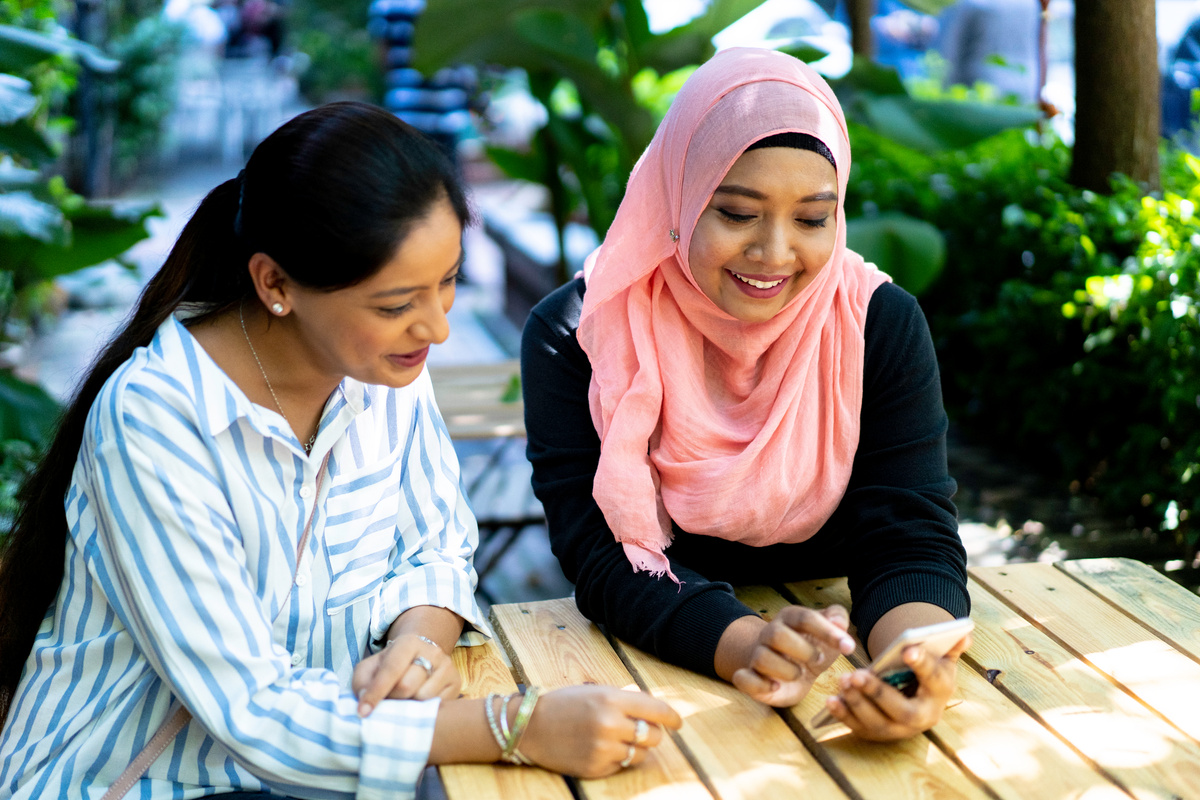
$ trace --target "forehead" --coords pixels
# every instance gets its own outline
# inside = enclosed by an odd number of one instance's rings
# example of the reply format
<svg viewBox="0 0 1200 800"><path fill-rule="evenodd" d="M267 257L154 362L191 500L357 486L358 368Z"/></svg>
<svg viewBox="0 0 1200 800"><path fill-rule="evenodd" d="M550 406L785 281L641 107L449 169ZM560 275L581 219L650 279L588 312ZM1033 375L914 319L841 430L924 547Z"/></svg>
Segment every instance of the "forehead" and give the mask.
<svg viewBox="0 0 1200 800"><path fill-rule="evenodd" d="M349 288L357 293L370 294L402 288L421 288L437 283L456 266L462 255L462 225L449 202L444 201L435 205L427 215L413 223L382 268L368 278Z"/></svg>
<svg viewBox="0 0 1200 800"><path fill-rule="evenodd" d="M834 167L826 158L812 151L788 147L767 147L748 151L739 156L719 184L719 188L736 185L762 192L769 195L786 197L792 195L801 197L820 192L836 191L837 177Z"/></svg>

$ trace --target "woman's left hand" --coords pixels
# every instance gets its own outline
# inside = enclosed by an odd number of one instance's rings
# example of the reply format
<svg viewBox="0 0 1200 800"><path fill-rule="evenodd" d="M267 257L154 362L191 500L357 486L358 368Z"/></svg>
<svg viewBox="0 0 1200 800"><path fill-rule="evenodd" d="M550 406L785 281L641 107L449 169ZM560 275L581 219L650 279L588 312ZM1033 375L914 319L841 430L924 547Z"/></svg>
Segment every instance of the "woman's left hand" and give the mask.
<svg viewBox="0 0 1200 800"><path fill-rule="evenodd" d="M904 662L911 668L918 682L916 691L910 698L864 668L841 676L841 695L827 699L827 708L834 717L846 725L859 737L871 741L892 741L907 738L928 730L938 723L956 686L957 659L970 646L971 637L967 636L941 658L934 659L919 645L909 646L903 653Z"/></svg>
<svg viewBox="0 0 1200 800"><path fill-rule="evenodd" d="M448 700L459 696L462 681L450 657L438 646L422 639L419 635L410 633L397 636L380 652L362 660L354 669L351 685L359 700L359 716L368 716L379 701L385 698L426 700L437 696Z"/></svg>

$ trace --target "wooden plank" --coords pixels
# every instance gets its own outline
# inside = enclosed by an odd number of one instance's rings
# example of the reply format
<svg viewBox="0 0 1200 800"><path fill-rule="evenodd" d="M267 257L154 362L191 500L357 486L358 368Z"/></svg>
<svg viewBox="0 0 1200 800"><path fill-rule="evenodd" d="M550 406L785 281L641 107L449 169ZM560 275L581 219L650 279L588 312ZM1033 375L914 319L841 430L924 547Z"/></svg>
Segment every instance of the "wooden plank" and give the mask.
<svg viewBox="0 0 1200 800"><path fill-rule="evenodd" d="M572 599L553 600L492 606L492 619L498 635L510 656L515 669L525 683L550 689L581 684L603 684L636 691L641 690L601 632L578 612ZM710 800L712 796L673 739L668 737L659 746L649 750L649 756L642 764L602 780L578 780L576 784L582 796L591 800L613 800L660 792L673 798Z"/></svg>
<svg viewBox="0 0 1200 800"><path fill-rule="evenodd" d="M529 798L533 800L573 800L570 788L562 776L537 768L498 764L459 764L439 767L439 774L449 800L503 800L507 798ZM463 678L463 692L466 697L481 698L493 691L509 694L518 689L497 645L490 641L474 647L456 647L452 655L455 666Z"/></svg>
<svg viewBox="0 0 1200 800"><path fill-rule="evenodd" d="M790 727L813 749L821 763L857 796L893 800L927 800L931 798L990 798L989 794L970 778L928 738L920 736L885 744L867 742L857 738L841 725L814 731L808 723L823 708L826 697L838 692L838 676L854 668L844 655L821 674L806 697L792 708L781 710L781 714ZM764 587L749 587L738 590L738 597L769 620L790 602L778 593ZM807 605L815 605L831 594L824 589L812 592L818 597L811 597L802 584L789 584L787 588ZM817 584L828 587L830 581Z"/></svg>
<svg viewBox="0 0 1200 800"><path fill-rule="evenodd" d="M969 659L960 659L956 692L941 720L927 735L941 749L950 755L1001 800L1128 800L1128 796L1043 725L990 683L986 676L972 668ZM823 607L837 602L849 608L850 595L844 579L788 584L787 589L801 602L811 607ZM838 691L835 684L820 695L822 703L827 694Z"/></svg>
<svg viewBox="0 0 1200 800"><path fill-rule="evenodd" d="M972 579L970 584L976 629L968 660L984 674L994 675L993 684L1043 721L1045 725L1137 798L1200 798L1200 746L1124 691L1034 623Z"/></svg>
<svg viewBox="0 0 1200 800"><path fill-rule="evenodd" d="M1144 563L1129 558L1099 558L1059 562L1055 566L1069 574L1093 591L1133 617L1177 649L1188 654L1194 659L1200 660L1200 597Z"/></svg>
<svg viewBox="0 0 1200 800"><path fill-rule="evenodd" d="M1090 591L1065 572L1049 564L1024 564L1011 567L974 568L970 575L1027 617L1035 621L1086 662L1108 676L1195 740L1200 738L1200 664L1177 650L1131 616Z"/></svg>
<svg viewBox="0 0 1200 800"><path fill-rule="evenodd" d="M805 748L773 709L750 698L729 684L671 665L628 644L614 640L614 645L631 672L648 691L671 704L685 720L678 737L689 759L722 800L790 800L801 797L823 800L830 798L844 799L846 795Z"/></svg>

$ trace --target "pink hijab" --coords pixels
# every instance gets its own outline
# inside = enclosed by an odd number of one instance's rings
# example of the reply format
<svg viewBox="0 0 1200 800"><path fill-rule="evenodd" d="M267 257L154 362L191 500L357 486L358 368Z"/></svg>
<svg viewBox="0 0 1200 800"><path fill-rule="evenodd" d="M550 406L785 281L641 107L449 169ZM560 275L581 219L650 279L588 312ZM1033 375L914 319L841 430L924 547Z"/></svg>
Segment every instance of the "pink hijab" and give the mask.
<svg viewBox="0 0 1200 800"><path fill-rule="evenodd" d="M863 377L865 319L870 296L888 278L846 247L843 203L850 164L849 140L841 107L825 81L806 64L776 51L736 48L718 53L689 78L633 171L613 225L585 268L587 287L577 338L594 368L588 400L602 445L593 496L635 570L674 578L663 550L672 542L672 519L684 530L758 546L807 540L831 517L846 489L858 443ZM828 145L837 164L836 245L819 275L771 320L743 323L721 310L698 288L688 265L688 249L697 220L732 164L755 141L785 131L808 133Z"/></svg>

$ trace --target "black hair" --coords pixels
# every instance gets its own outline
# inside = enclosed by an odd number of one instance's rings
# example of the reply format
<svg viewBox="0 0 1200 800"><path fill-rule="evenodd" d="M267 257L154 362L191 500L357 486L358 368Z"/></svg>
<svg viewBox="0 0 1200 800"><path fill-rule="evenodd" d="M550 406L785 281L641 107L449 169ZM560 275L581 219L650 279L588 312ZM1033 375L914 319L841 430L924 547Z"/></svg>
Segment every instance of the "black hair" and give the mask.
<svg viewBox="0 0 1200 800"><path fill-rule="evenodd" d="M808 134L790 131L771 135L758 140L747 147L746 151L770 147L788 147L812 151L824 157L837 169L836 161L829 147L823 142Z"/></svg>
<svg viewBox="0 0 1200 800"><path fill-rule="evenodd" d="M198 321L235 308L254 293L247 263L254 252L267 253L298 285L329 291L355 284L378 272L392 257L411 226L426 217L439 201L448 200L464 227L470 218L466 197L451 164L431 140L383 109L361 103L332 103L301 114L278 129L256 147L241 175L214 188L200 203L160 269L144 289L132 317L98 357L60 420L52 443L19 492L20 511L0 553L0 724L2 728L36 632L61 586L68 533L64 505L90 407L108 378L140 347L148 345L160 325L184 302L197 311L189 319Z"/></svg>

